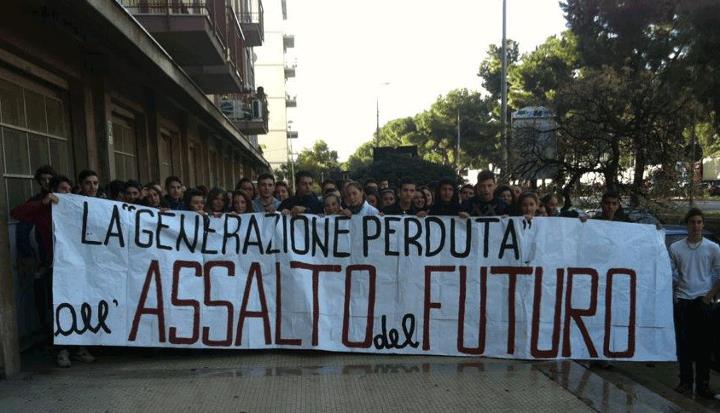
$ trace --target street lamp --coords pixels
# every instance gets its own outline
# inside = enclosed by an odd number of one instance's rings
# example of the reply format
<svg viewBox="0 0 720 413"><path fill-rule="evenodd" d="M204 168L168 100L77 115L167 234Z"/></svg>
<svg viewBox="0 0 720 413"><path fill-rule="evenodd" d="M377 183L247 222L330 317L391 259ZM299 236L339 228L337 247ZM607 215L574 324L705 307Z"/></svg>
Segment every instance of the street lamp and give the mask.
<svg viewBox="0 0 720 413"><path fill-rule="evenodd" d="M507 114L507 51L506 28L506 0L503 0L502 7L502 57L501 80L501 139L505 147L504 156L504 174L510 181L511 169L511 154L509 138L506 128Z"/></svg>
<svg viewBox="0 0 720 413"><path fill-rule="evenodd" d="M379 112L379 88L376 97L376 147L379 147L380 143L380 133ZM390 84L390 82L383 82L377 85L380 87L386 86Z"/></svg>

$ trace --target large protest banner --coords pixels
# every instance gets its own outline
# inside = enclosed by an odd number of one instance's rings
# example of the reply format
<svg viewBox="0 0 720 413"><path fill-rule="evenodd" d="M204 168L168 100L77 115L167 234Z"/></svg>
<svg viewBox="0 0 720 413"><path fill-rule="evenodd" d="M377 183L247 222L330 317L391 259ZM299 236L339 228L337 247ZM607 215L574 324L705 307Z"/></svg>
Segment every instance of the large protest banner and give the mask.
<svg viewBox="0 0 720 413"><path fill-rule="evenodd" d="M53 209L55 247L54 278L55 344L251 349L274 348L416 354L463 355L534 359L571 358L580 359L675 360L670 264L660 233L653 226L558 218L535 218L530 224L521 218L400 217L396 216L337 217L248 214L207 218L193 212L167 211L72 195L63 195Z"/></svg>

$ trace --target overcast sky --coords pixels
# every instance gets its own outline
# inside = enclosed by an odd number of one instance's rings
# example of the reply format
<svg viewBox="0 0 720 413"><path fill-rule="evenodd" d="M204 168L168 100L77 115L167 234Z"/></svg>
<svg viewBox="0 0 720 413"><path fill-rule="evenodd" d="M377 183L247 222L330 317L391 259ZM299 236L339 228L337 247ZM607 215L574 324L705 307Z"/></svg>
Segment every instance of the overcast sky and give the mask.
<svg viewBox="0 0 720 413"><path fill-rule="evenodd" d="M295 48L292 52L298 61L297 77L289 82L289 86L298 97L298 108L289 110L289 118L295 120L291 128L298 131L300 138L293 141L294 152L310 146L318 139L323 139L345 160L361 144L371 139L376 126L376 98L379 97L381 125L392 119L413 115L429 107L436 98L455 88L481 89L477 70L490 44L500 43L501 33L502 0L369 0L361 1L329 0L288 0L288 27L296 36ZM520 42L521 52L531 51L548 37L565 30L565 22L557 0L508 0L508 18L507 37Z"/></svg>

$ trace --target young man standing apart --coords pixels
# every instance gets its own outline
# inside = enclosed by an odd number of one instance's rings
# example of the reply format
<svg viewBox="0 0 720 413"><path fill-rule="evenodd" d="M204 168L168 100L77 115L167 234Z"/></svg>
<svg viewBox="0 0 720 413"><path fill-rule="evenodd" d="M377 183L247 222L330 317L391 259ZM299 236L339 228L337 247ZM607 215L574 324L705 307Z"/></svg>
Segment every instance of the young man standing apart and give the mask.
<svg viewBox="0 0 720 413"><path fill-rule="evenodd" d="M704 215L700 209L692 208L685 216L688 232L688 237L670 245L670 254L673 272L674 306L674 317L676 336L677 355L680 371L680 383L675 390L686 395L692 393L694 382L696 394L702 397L711 398L715 396L709 387L709 377L712 327L710 323L711 304L714 297L720 290L718 279L720 272L720 246L702 236L704 225ZM693 361L695 366L693 375Z"/></svg>
<svg viewBox="0 0 720 413"><path fill-rule="evenodd" d="M259 196L252 201L253 211L256 212L275 213L280 205L280 201L276 199L273 195L275 188L275 180L273 175L265 173L259 176L257 180L257 185Z"/></svg>

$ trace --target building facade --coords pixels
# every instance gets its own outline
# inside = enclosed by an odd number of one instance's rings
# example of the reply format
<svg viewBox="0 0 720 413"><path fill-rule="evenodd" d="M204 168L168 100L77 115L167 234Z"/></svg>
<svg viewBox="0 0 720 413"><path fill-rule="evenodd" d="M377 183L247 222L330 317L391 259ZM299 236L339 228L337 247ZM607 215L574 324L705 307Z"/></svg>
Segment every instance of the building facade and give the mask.
<svg viewBox="0 0 720 413"><path fill-rule="evenodd" d="M297 62L293 55L295 36L287 30L288 20L287 5L286 0L265 0L265 42L261 48L257 49L256 74L256 81L263 86L268 97L269 121L269 133L259 138L267 160L275 170L290 160L292 150L292 139L298 138L298 132L292 128L294 109L297 105L297 97L293 90L293 84L297 67Z"/></svg>
<svg viewBox="0 0 720 413"><path fill-rule="evenodd" d="M14 223L8 211L39 190L32 178L35 168L47 164L76 182L79 170L90 169L97 171L102 185L114 179L136 179L143 183L162 180L171 174L181 177L188 187L200 184L230 188L243 176L254 177L270 168L257 143L257 135L267 132L267 106L265 97L256 90L253 48L261 45L264 39L262 4L248 0L149 0L93 1L13 0L4 2L0 20L0 217L0 361L6 372L15 369L17 350L29 339L28 282L18 273L14 260Z"/></svg>

